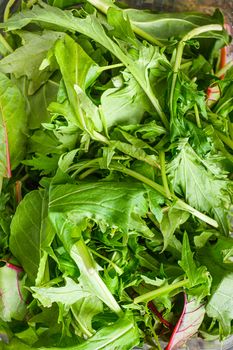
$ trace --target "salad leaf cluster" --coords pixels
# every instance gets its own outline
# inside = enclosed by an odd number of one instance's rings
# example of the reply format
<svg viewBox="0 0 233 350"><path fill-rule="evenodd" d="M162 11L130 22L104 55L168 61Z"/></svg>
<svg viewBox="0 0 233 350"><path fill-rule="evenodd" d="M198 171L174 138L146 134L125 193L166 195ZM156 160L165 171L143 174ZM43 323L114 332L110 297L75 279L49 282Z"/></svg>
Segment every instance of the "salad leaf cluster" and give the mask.
<svg viewBox="0 0 233 350"><path fill-rule="evenodd" d="M207 340L224 339L233 333L233 261L232 215L233 125L233 67L232 62L225 64L223 53L232 40L224 27L223 17L219 9L212 15L197 13L154 13L126 8L109 0L88 0L82 3L74 0L24 1L16 14L9 17L10 1L7 6L0 36L0 195L0 350L10 349L125 350L148 344L155 349L162 349L160 341L166 341L166 350L175 350L196 334Z"/></svg>

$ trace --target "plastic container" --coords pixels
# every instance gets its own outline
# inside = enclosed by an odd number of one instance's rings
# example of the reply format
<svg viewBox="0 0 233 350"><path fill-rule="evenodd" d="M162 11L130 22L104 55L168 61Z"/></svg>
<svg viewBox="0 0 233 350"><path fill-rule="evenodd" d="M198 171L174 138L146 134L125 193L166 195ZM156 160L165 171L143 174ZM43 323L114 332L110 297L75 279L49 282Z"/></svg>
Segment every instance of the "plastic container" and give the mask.
<svg viewBox="0 0 233 350"><path fill-rule="evenodd" d="M217 8L221 9L225 17L225 21L229 26L232 36L233 34L233 0L168 0L124 0L130 7L142 9L150 9L155 11L164 12L175 12L192 11L196 11L208 13L212 13ZM181 348L176 350L233 350L233 335L231 337L222 342L216 341L205 341L197 337L192 339L188 342ZM233 54L233 43L228 51L229 55L232 60ZM162 349L165 349L167 343L161 342ZM148 350L152 347L146 346L142 350ZM134 349L139 350L139 348Z"/></svg>

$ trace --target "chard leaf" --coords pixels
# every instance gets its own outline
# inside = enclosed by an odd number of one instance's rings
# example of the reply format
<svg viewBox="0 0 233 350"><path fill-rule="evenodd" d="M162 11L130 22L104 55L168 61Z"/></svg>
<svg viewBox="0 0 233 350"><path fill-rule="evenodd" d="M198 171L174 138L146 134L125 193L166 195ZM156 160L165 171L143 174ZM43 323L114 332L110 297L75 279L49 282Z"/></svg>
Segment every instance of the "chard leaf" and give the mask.
<svg viewBox="0 0 233 350"><path fill-rule="evenodd" d="M28 37L27 39L28 34L26 34L26 41L24 45L18 48L12 53L0 61L0 71L4 73L12 73L18 78L23 76L27 76L29 83L28 91L29 95L34 94L39 87L48 80L48 79L55 69L50 70L49 67L44 70L38 70L43 60L46 56L49 49L51 49L56 41L60 38L64 36L64 33L52 31L44 31L40 36L36 33L30 33L30 41ZM20 33L18 34L24 38L24 32Z"/></svg>
<svg viewBox="0 0 233 350"><path fill-rule="evenodd" d="M194 298L189 301L187 300L187 296L185 295L184 307L180 318L175 327L169 342L165 350L176 350L185 344L187 340L196 334L203 320L205 313L205 309L204 304L201 304Z"/></svg>
<svg viewBox="0 0 233 350"><path fill-rule="evenodd" d="M50 246L55 233L47 215L47 199L44 191L35 190L26 195L17 208L17 210L13 218L11 225L10 248L12 252L21 264L28 276L31 282L35 281L38 271L40 261L42 254L42 250Z"/></svg>
<svg viewBox="0 0 233 350"><path fill-rule="evenodd" d="M61 303L65 305L66 307L74 304L79 300L85 297L91 296L90 295L90 293L83 288L82 285L76 283L71 279L67 277L65 278L66 284L64 287L30 287L33 292L33 296L34 298L39 300L41 304L45 307L51 307L52 303L56 302L57 303Z"/></svg>
<svg viewBox="0 0 233 350"><path fill-rule="evenodd" d="M10 177L11 173L11 169L15 169L24 157L25 153L25 149L27 125L27 118L24 98L17 86L13 84L11 80L7 78L4 74L0 73L0 178L7 176Z"/></svg>
<svg viewBox="0 0 233 350"><path fill-rule="evenodd" d="M5 266L0 268L0 318L4 321L9 323L12 319L21 320L25 317L26 313L26 307L25 300L26 302L27 291L23 288L25 284L25 278L21 278L22 269L16 266L7 263Z"/></svg>
<svg viewBox="0 0 233 350"><path fill-rule="evenodd" d="M230 182L226 179L220 179L212 174L204 165L191 146L188 144L187 139L185 139L179 143L178 152L177 156L174 158L168 166L168 175L174 189L178 194L183 195L188 203L195 208L201 211L206 212L214 217L218 223L222 231L226 234L229 232L228 221L227 217L229 208L231 204L229 196L229 192Z"/></svg>

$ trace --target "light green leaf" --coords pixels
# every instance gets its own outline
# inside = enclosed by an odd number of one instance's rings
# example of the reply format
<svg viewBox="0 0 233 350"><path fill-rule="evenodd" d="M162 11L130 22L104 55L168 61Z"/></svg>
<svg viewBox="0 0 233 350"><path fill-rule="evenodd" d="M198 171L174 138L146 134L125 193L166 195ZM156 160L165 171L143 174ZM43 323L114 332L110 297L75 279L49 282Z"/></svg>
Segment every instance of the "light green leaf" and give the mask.
<svg viewBox="0 0 233 350"><path fill-rule="evenodd" d="M27 137L26 135L27 127L27 119L25 103L24 99L20 91L17 86L13 84L11 80L7 78L4 74L0 73L0 178L6 176L10 176L10 168L12 169L16 168L24 157L25 153L25 145ZM7 164L8 154L9 156L10 164ZM7 151L9 146L9 152Z"/></svg>
<svg viewBox="0 0 233 350"><path fill-rule="evenodd" d="M188 144L187 139L183 139L179 144L178 149L178 153L169 165L167 170L169 178L174 189L179 195L184 196L187 202L196 209L211 215L216 219L222 231L227 235L229 231L227 215L231 202L229 195L231 183L227 178L223 179L213 175L204 165L202 161L195 152L192 147Z"/></svg>
<svg viewBox="0 0 233 350"><path fill-rule="evenodd" d="M70 121L77 125L82 129L90 130L95 126L96 130L101 131L102 125L97 107L93 103L85 93L85 89L99 76L98 66L73 39L66 35L63 39L58 41L55 47L55 56L60 68L66 89L69 102L73 117Z"/></svg>
<svg viewBox="0 0 233 350"><path fill-rule="evenodd" d="M12 221L11 226L10 247L11 251L21 264L32 282L36 279L43 248L50 246L55 233L47 215L47 201L46 194L42 191L37 190L28 193L18 206Z"/></svg>
<svg viewBox="0 0 233 350"><path fill-rule="evenodd" d="M157 98L154 94L149 81L149 71L159 65L159 61L162 59L169 63L165 57L166 56L161 55L157 47L153 46L142 47L142 49L139 53L139 58L136 60L131 59L128 55L124 54L120 47L109 37L107 35L102 25L95 15L90 15L85 18L74 17L70 11L63 11L57 8L50 7L44 3L39 3L43 8L36 6L30 11L21 12L15 16L11 17L7 22L0 26L10 30L19 29L30 23L36 22L46 26L46 25L51 24L57 29L64 28L73 32L78 32L87 36L106 48L124 64L132 74L147 95L160 118L167 127L169 126L168 122Z"/></svg>
<svg viewBox="0 0 233 350"><path fill-rule="evenodd" d="M160 224L160 228L164 238L164 248L165 250L170 243L171 243L172 237L177 228L181 225L187 221L190 215L188 212L182 210L175 206L173 206L163 213L163 215L162 220Z"/></svg>
<svg viewBox="0 0 233 350"><path fill-rule="evenodd" d="M90 336L94 334L95 332L92 327L92 325L93 317L103 311L103 303L97 298L93 296L89 296L80 300L71 306L71 310L81 330L85 335Z"/></svg>
<svg viewBox="0 0 233 350"><path fill-rule="evenodd" d="M67 277L65 278L66 284L64 287L31 287L31 288L33 292L33 296L36 300L37 298L41 304L45 307L51 307L52 303L56 302L57 303L61 303L65 305L66 306L70 306L74 304L79 300L90 295L89 291L85 290L82 285L76 283L71 279Z"/></svg>
<svg viewBox="0 0 233 350"><path fill-rule="evenodd" d="M37 33L30 33L30 38L27 38L28 34L26 32L26 43L22 46L18 48L12 53L0 61L0 71L4 73L12 73L18 78L22 76L27 76L29 83L29 87L28 89L29 95L34 94L39 87L48 80L49 76L54 72L54 67L51 71L50 67L44 70L39 70L41 63L46 56L49 49L51 49L56 41L60 38L64 36L64 33L57 32L53 31L45 31L40 35ZM20 33L18 34L24 38L24 32Z"/></svg>
<svg viewBox="0 0 233 350"><path fill-rule="evenodd" d="M189 288L188 293L198 298L199 301L205 297L210 294L211 281L212 281L211 277L205 266L197 267L195 262L193 258L193 254L191 250L187 233L185 231L183 239L182 252L182 257L179 264L185 272L189 282L188 287Z"/></svg>
<svg viewBox="0 0 233 350"><path fill-rule="evenodd" d="M126 350L130 350L139 344L139 335L137 327L132 316L127 316L127 314L124 318L120 318L117 322L101 329L92 337L88 340L82 344L67 350L87 350L85 349L92 350L110 350L117 349Z"/></svg>
<svg viewBox="0 0 233 350"><path fill-rule="evenodd" d="M233 319L233 297L232 293L233 285L233 273L225 274L225 275L220 283L217 288L211 296L206 309L208 316L218 320L221 326L222 330L222 334L225 336L229 336L231 333L231 322Z"/></svg>
<svg viewBox="0 0 233 350"><path fill-rule="evenodd" d="M72 220L80 222L82 218L89 218L103 225L107 225L109 227L117 228L126 233L127 233L130 225L131 215L133 212L141 216L145 215L147 211L147 205L146 200L144 197L145 189L140 183L131 183L130 187L128 183L106 182L94 182L92 183L81 183L78 185L59 185L52 188L50 192L49 210L50 212L69 213L69 217L72 217Z"/></svg>
<svg viewBox="0 0 233 350"><path fill-rule="evenodd" d="M140 122L143 116L146 111L150 111L152 107L148 98L142 88L131 74L125 72L123 75L124 79L124 83L123 87L117 88L111 88L106 90L101 96L101 102L103 113L107 126L110 127L114 125L127 124L136 124Z"/></svg>
<svg viewBox="0 0 233 350"><path fill-rule="evenodd" d="M40 127L42 122L43 123L51 121L50 120L50 116L47 109L48 105L53 101L56 100L58 89L58 84L52 80L48 80L44 85L39 88L33 95L28 96L28 99L30 111L30 116L28 126L31 129L36 129Z"/></svg>

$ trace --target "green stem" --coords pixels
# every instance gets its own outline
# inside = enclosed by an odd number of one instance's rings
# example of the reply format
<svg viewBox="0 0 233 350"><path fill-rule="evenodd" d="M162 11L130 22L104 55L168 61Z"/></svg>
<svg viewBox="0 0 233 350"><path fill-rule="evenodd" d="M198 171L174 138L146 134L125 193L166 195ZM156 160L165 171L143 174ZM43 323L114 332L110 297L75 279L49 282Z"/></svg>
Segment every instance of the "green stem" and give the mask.
<svg viewBox="0 0 233 350"><path fill-rule="evenodd" d="M110 167L110 169L114 170L119 171L136 179L148 185L157 191L165 197L167 198L167 195L164 189L164 187L159 184L140 174L119 164L111 164Z"/></svg>
<svg viewBox="0 0 233 350"><path fill-rule="evenodd" d="M168 184L166 173L165 155L165 152L161 150L159 154L160 164L161 169L161 173L164 189L166 193L166 197L169 198L171 198L171 195L170 190Z"/></svg>
<svg viewBox="0 0 233 350"><path fill-rule="evenodd" d="M125 270L123 270L119 267L114 262L102 255L98 253L94 250L93 251L90 247L89 249L92 253L93 254L97 256L103 260L109 263L109 265L111 265L119 275L122 275L124 271Z"/></svg>
<svg viewBox="0 0 233 350"><path fill-rule="evenodd" d="M203 127L201 125L200 117L198 109L197 104L194 104L194 109L196 120L196 121L198 128L199 128Z"/></svg>
<svg viewBox="0 0 233 350"><path fill-rule="evenodd" d="M154 189L164 196L166 198L175 200L180 207L182 209L190 213L204 222L216 228L218 227L218 223L215 220L200 212L186 203L175 195L171 193L171 198L168 198L163 186L162 186L140 174L119 164L111 164L110 169L114 170L119 171L137 179L138 180L146 184Z"/></svg>
<svg viewBox="0 0 233 350"><path fill-rule="evenodd" d="M10 10L13 5L15 1L16 0L9 0L5 8L3 19L4 22L6 22L9 17L10 13Z"/></svg>
<svg viewBox="0 0 233 350"><path fill-rule="evenodd" d="M87 169L84 173L82 173L79 177L80 180L86 179L85 178L93 173L100 168L98 167L94 167L92 168Z"/></svg>
<svg viewBox="0 0 233 350"><path fill-rule="evenodd" d="M190 282L188 281L190 280L186 279L184 280L183 280L167 286L161 287L155 290L151 291L139 296L134 299L134 303L137 304L143 302L148 302L162 295L167 294L171 292L176 289L181 288L185 286Z"/></svg>
<svg viewBox="0 0 233 350"><path fill-rule="evenodd" d="M8 53L12 53L13 51L13 50L6 40L2 34L0 34L0 42L4 47Z"/></svg>
<svg viewBox="0 0 233 350"><path fill-rule="evenodd" d="M170 99L170 110L171 118L173 115L173 105L174 93L178 75L178 73L180 69L183 53L183 51L187 41L197 36L206 32L213 31L222 31L223 29L224 28L220 25L216 24L210 24L212 25L207 25L196 28L187 33L178 44L177 52L176 56L175 63L173 70L173 77L171 86Z"/></svg>
<svg viewBox="0 0 233 350"><path fill-rule="evenodd" d="M98 69L99 74L100 73L104 71L116 68L123 67L124 67L124 64L122 63L118 63L116 64L109 65L107 66L103 66Z"/></svg>

